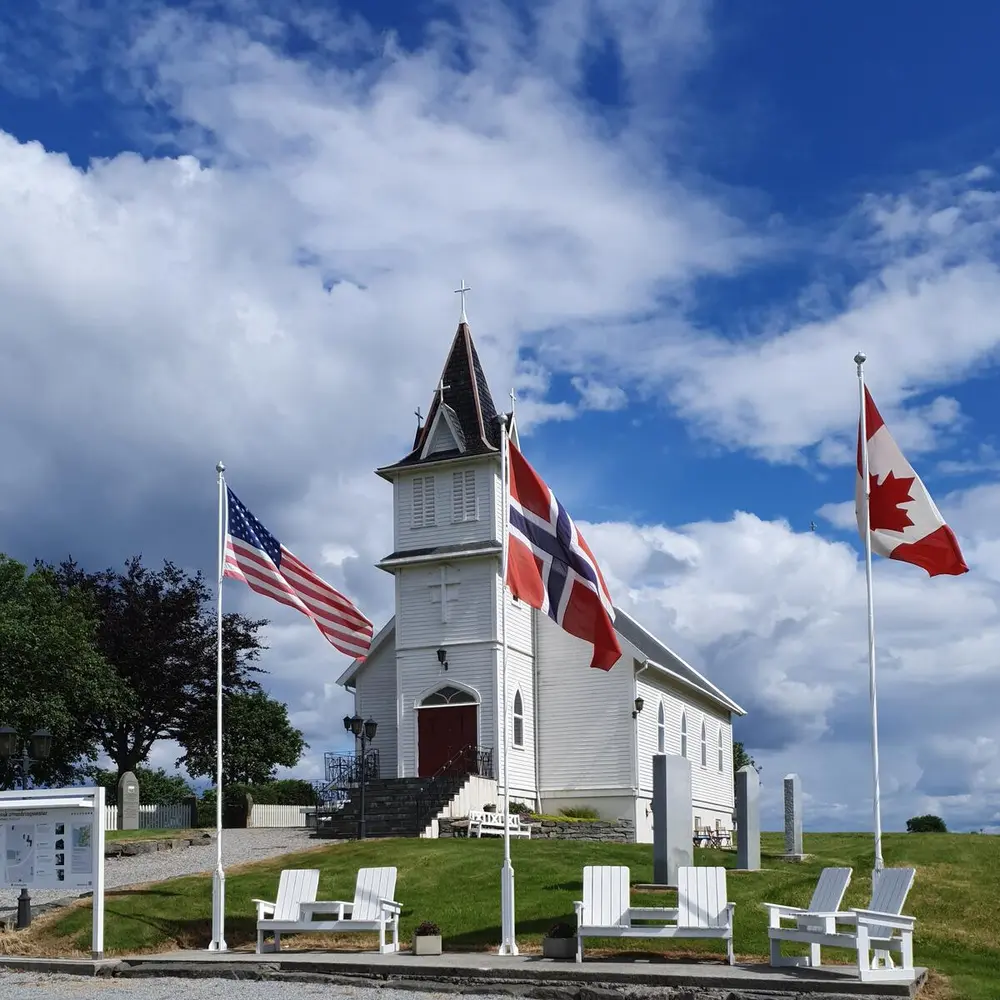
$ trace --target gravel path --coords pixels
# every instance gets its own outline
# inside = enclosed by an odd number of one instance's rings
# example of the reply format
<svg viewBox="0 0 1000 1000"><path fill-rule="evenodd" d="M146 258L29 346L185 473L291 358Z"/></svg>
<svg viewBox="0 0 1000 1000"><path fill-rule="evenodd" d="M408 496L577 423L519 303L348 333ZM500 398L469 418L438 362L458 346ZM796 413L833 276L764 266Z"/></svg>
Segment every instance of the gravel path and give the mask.
<svg viewBox="0 0 1000 1000"><path fill-rule="evenodd" d="M95 997L110 1000L177 1000L178 996L190 1000L218 1000L236 995L242 1000L296 1000L321 997L325 1000L445 1000L456 1000L456 993L421 992L417 993L386 988L364 987L349 987L316 983L242 982L220 979L147 978L122 980L27 973L0 972L0 1000L90 1000ZM502 1000L478 994L475 1000Z"/></svg>
<svg viewBox="0 0 1000 1000"><path fill-rule="evenodd" d="M212 840L187 848L162 851L131 857L108 857L105 863L106 890L214 870L216 862L216 844L213 833ZM225 868L281 855L333 842L312 839L308 830L292 828L288 829L241 829L225 830L223 834L223 855ZM0 917L15 910L19 889L0 889ZM39 890L31 893L32 903L39 904L66 898L65 890Z"/></svg>

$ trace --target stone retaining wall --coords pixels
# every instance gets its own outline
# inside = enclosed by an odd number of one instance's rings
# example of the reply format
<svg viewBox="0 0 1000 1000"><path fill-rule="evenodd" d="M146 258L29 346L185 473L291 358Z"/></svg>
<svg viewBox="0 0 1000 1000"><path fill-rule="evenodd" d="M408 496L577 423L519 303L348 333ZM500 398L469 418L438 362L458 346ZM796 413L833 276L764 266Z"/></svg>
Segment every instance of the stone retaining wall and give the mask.
<svg viewBox="0 0 1000 1000"><path fill-rule="evenodd" d="M154 838L131 840L105 840L104 857L130 857L168 850L182 849L210 842L213 838L209 832L195 838Z"/></svg>
<svg viewBox="0 0 1000 1000"><path fill-rule="evenodd" d="M623 819L611 821L603 820L556 820L552 819L540 820L528 818L527 822L531 825L531 839L552 839L618 843L636 843L634 824L631 820ZM441 819L439 823L439 837L465 836L465 832L462 826L455 828L456 823L462 824L463 820Z"/></svg>

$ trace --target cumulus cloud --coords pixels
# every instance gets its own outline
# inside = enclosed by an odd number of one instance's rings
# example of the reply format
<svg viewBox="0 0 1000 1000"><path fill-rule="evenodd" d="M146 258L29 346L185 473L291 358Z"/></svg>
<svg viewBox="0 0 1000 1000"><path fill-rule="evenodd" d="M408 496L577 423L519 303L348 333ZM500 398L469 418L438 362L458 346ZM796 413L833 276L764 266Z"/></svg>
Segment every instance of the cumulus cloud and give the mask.
<svg viewBox="0 0 1000 1000"><path fill-rule="evenodd" d="M112 101L126 151L84 165L27 137L0 132L0 321L6 361L0 370L0 530L19 557L75 555L100 567L138 551L215 573L215 461L226 461L230 485L283 543L353 596L379 626L393 613L392 579L371 566L391 548L391 489L371 471L408 450L416 405L426 406L458 317L453 282L470 281L469 318L498 402L515 385L521 429L650 402L671 407L695 434L770 461L853 462L856 392L850 357L860 345L869 351L871 387L902 446L930 451L968 426L949 384L994 358L1000 328L992 245L1000 215L992 175L984 168L864 199L852 215L816 235L816 281L769 323L740 337L695 323L687 311L703 278L727 283L803 245L780 225L738 214L722 188L665 166L684 157L675 108L687 73L712 52L703 4L646 0L539 3L520 21L498 3L447 9L410 44L326 5L238 0L164 8L149 0L122 2L111 20L100 6L59 0L56 17L21 12L0 59L0 85L25 93ZM863 587L851 545L793 531L787 523L740 511L724 522L590 525L586 533L607 568L615 597L751 710L743 733L765 763L765 796L784 769L801 771L819 823L865 824L866 708ZM957 492L947 503L974 572L960 581L928 581L914 568L878 565L887 808L897 820L913 803L950 792L949 807L971 824L1000 809L982 739L989 737L1000 538L993 525L997 486ZM347 664L295 613L227 584L226 606L269 617L268 682L312 744L302 772L319 776L322 751L346 745L336 722L349 703L334 681ZM608 46L620 61L626 101L613 115L596 114L580 87L594 46ZM954 720L960 717L977 777L962 790L939 777L956 760ZM845 258L864 275L841 303L817 293L826 272ZM820 513L840 529L853 527L851 505L824 505ZM913 725L941 740L917 758ZM963 684L978 685L973 705L961 700Z"/></svg>

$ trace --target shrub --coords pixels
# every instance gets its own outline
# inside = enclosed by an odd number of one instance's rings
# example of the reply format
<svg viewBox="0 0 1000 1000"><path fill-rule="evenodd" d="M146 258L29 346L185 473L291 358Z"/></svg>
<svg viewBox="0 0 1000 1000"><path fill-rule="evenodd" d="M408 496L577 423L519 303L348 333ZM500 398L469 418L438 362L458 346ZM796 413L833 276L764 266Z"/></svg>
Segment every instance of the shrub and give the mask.
<svg viewBox="0 0 1000 1000"><path fill-rule="evenodd" d="M907 832L916 833L928 833L935 832L946 833L947 829L946 825L942 818L928 814L923 816L913 817L907 820Z"/></svg>
<svg viewBox="0 0 1000 1000"><path fill-rule="evenodd" d="M547 936L550 938L562 939L575 937L576 933L576 929L570 924L566 922L558 922L549 929Z"/></svg>
<svg viewBox="0 0 1000 1000"><path fill-rule="evenodd" d="M511 802L509 809L510 813L514 814L529 815L533 812L530 806L524 803L516 802Z"/></svg>
<svg viewBox="0 0 1000 1000"><path fill-rule="evenodd" d="M440 930L439 926L432 922L428 921L424 921L414 930L414 936L440 936Z"/></svg>
<svg viewBox="0 0 1000 1000"><path fill-rule="evenodd" d="M596 820L600 818L599 812L594 808L587 806L573 806L564 808L560 810L560 815L568 818Z"/></svg>

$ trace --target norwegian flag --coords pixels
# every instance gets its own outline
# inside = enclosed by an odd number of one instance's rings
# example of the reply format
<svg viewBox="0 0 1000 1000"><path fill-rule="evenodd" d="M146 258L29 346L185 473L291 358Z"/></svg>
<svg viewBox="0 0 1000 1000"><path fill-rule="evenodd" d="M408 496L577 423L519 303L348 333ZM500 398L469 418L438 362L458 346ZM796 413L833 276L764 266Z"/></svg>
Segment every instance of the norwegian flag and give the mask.
<svg viewBox="0 0 1000 1000"><path fill-rule="evenodd" d="M594 645L591 667L609 670L623 655L614 630L614 608L606 585L595 558L567 511L514 445L508 442L510 495L507 582L513 596L542 611L566 631Z"/></svg>

